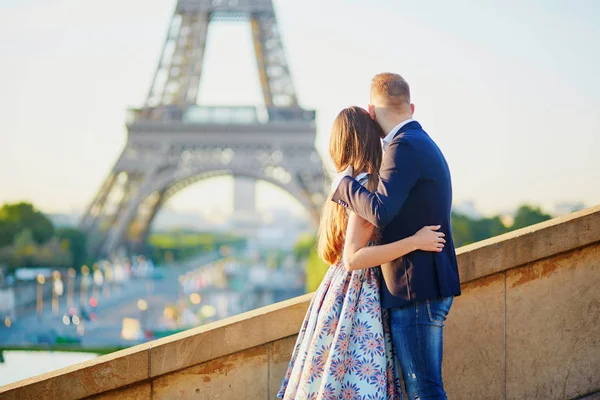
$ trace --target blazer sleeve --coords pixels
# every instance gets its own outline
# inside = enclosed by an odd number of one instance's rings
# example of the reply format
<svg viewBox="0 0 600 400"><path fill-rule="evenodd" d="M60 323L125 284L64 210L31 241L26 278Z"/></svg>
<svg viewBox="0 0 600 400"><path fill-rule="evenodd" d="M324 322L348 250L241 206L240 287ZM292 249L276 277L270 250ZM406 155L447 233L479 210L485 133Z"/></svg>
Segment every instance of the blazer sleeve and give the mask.
<svg viewBox="0 0 600 400"><path fill-rule="evenodd" d="M410 192L420 178L420 169L415 149L406 139L401 137L392 142L385 153L380 173L380 179L377 191L374 193L365 188L355 180L349 177L343 178L331 198L331 200L348 208L379 228L383 228L398 214Z"/></svg>

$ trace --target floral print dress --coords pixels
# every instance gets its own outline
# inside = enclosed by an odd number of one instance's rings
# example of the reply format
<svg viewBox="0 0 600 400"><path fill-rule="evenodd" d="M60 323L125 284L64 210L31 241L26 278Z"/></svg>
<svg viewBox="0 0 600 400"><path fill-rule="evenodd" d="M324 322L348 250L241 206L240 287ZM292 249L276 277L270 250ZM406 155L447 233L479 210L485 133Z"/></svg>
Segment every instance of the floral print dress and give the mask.
<svg viewBox="0 0 600 400"><path fill-rule="evenodd" d="M338 399L367 400L382 399L401 400L400 379L393 352L389 319L386 311L381 309L379 284L381 272L379 267L348 272L341 262L330 267L315 294L311 302L299 333L285 377L277 398L298 400L303 399L328 400ZM376 236L371 242L377 242Z"/></svg>

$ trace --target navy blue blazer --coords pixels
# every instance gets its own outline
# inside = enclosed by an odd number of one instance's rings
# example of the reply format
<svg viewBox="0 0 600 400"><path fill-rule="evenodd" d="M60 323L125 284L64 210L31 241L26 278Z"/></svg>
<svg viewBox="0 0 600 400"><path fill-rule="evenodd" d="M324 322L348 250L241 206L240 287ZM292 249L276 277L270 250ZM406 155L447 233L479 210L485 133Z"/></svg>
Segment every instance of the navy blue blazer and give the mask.
<svg viewBox="0 0 600 400"><path fill-rule="evenodd" d="M381 287L381 301L384 308L400 307L412 302L455 295L460 295L460 284L454 244L452 237L451 220L452 191L449 167L440 149L422 128L418 122L414 121L403 126L396 134L386 150L380 173L380 180L377 192L372 193L350 177L343 178L333 195L332 200L350 209L382 230L383 243L388 243L411 236L426 225L441 225L440 231L446 234L446 243L442 253L415 251L382 266L383 280Z"/></svg>

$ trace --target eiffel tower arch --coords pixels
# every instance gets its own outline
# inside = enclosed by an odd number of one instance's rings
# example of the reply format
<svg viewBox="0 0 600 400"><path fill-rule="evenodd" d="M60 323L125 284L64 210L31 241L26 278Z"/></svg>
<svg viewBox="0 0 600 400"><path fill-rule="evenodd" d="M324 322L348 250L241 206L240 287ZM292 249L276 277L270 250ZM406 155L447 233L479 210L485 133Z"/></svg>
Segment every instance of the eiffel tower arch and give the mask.
<svg viewBox="0 0 600 400"><path fill-rule="evenodd" d="M271 0L178 0L144 107L131 110L127 125L128 139L125 148L87 209L81 221L81 228L88 236L90 251L97 255L109 255L125 244L135 247L145 242L153 218L170 197L199 180L225 175L267 181L285 190L297 199L316 221L325 197L326 178L321 160L315 148L315 111L300 108L289 70ZM200 84L207 33L210 22L221 19L249 20L251 28L263 97L265 106L223 107L199 106L196 101Z"/></svg>

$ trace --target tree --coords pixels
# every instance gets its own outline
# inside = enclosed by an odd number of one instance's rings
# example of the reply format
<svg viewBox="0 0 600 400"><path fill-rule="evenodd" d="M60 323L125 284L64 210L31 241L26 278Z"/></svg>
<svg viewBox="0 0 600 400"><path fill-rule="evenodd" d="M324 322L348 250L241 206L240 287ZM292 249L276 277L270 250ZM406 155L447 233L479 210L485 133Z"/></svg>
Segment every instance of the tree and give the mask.
<svg viewBox="0 0 600 400"><path fill-rule="evenodd" d="M472 243L475 241L474 235L472 231L474 222L475 221L468 216L452 212L451 219L453 238L455 246L458 247Z"/></svg>
<svg viewBox="0 0 600 400"><path fill-rule="evenodd" d="M451 217L452 221L453 236L456 247L480 241L492 237L500 235L509 231L526 227L550 219L551 215L542 212L540 208L527 205L522 205L517 211L515 215L513 224L509 227L504 224L499 216L490 217L478 219L474 219L464 215L453 212Z"/></svg>
<svg viewBox="0 0 600 400"><path fill-rule="evenodd" d="M317 249L317 235L303 235L298 240L294 248L294 254L297 262L305 262L306 278L306 289L308 293L316 290L324 277L329 267L330 266L319 257Z"/></svg>
<svg viewBox="0 0 600 400"><path fill-rule="evenodd" d="M316 247L316 236L313 234L304 234L298 239L293 249L294 255L297 261L304 260L308 258L311 251L313 249Z"/></svg>
<svg viewBox="0 0 600 400"><path fill-rule="evenodd" d="M30 230L34 241L38 244L43 244L53 236L54 232L54 228L50 220L42 213L34 208L32 204L22 202L14 204L7 204L0 208L0 247L10 245L12 245L17 235L24 230Z"/></svg>
<svg viewBox="0 0 600 400"><path fill-rule="evenodd" d="M71 254L72 262L72 267L78 268L87 263L87 238L84 233L77 229L73 228L61 228L56 231L56 236L61 242L65 248Z"/></svg>
<svg viewBox="0 0 600 400"><path fill-rule="evenodd" d="M474 221L473 231L474 237L474 242L480 241L492 237L500 235L507 232L509 230L507 228L501 220L499 216L496 216L488 218L484 218Z"/></svg>
<svg viewBox="0 0 600 400"><path fill-rule="evenodd" d="M32 230L24 229L16 235L12 246L5 246L0 248L0 263L3 263L11 269L18 268L41 267L48 268L72 265L72 258L70 253L64 248L55 236L41 245L38 245L33 238Z"/></svg>
<svg viewBox="0 0 600 400"><path fill-rule="evenodd" d="M316 247L313 247L310 251L308 257L306 261L306 288L307 292L311 292L315 291L318 287L330 266L321 259L318 255Z"/></svg>
<svg viewBox="0 0 600 400"><path fill-rule="evenodd" d="M533 207L529 205L522 205L517 211L515 216L513 225L511 226L511 230L519 229L545 221L551 219L550 215L545 213L538 207Z"/></svg>
<svg viewBox="0 0 600 400"><path fill-rule="evenodd" d="M187 230L174 230L167 232L154 232L150 234L148 239L143 248L143 253L153 259L154 262L159 264L166 262L167 254L175 261L181 261L195 256L201 253L206 253L220 250L221 248L238 249L244 248L246 244L246 239L229 234L205 232L199 232Z"/></svg>
<svg viewBox="0 0 600 400"><path fill-rule="evenodd" d="M456 247L458 247L476 242L508 232L508 228L504 225L499 216L489 217L491 218L474 219L464 215L452 212L451 219L453 233L453 237Z"/></svg>

